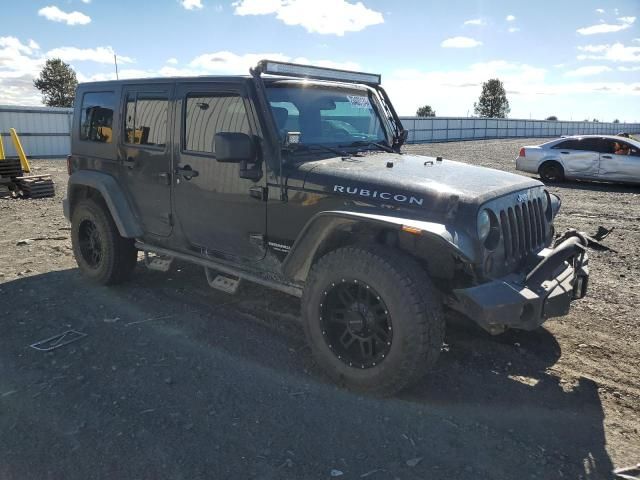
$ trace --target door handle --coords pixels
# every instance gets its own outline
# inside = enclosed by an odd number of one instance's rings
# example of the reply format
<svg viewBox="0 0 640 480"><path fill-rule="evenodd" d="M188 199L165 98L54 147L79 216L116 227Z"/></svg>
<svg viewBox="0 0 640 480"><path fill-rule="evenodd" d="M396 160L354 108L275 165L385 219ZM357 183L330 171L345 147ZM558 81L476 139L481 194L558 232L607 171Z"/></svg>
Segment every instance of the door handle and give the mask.
<svg viewBox="0 0 640 480"><path fill-rule="evenodd" d="M176 174L181 176L186 180L190 180L191 178L199 176L199 172L195 170L194 171L190 165L185 165L184 167L180 167L176 168L175 172Z"/></svg>
<svg viewBox="0 0 640 480"><path fill-rule="evenodd" d="M124 159L122 162L123 166L125 166L130 169L134 168L136 163L135 159L132 157L127 157L125 161Z"/></svg>
<svg viewBox="0 0 640 480"><path fill-rule="evenodd" d="M612 159L612 156L608 155L602 155L601 158L610 159Z"/></svg>

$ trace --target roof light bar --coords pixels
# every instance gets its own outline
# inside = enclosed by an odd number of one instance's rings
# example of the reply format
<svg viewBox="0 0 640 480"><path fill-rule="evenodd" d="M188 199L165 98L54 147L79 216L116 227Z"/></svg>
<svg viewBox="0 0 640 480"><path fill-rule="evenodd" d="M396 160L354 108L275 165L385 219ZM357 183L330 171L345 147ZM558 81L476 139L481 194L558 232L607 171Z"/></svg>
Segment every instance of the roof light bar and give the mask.
<svg viewBox="0 0 640 480"><path fill-rule="evenodd" d="M265 74L297 77L304 78L329 80L376 85L380 85L381 81L381 75L343 70L319 67L266 60L261 60L257 66L257 70Z"/></svg>

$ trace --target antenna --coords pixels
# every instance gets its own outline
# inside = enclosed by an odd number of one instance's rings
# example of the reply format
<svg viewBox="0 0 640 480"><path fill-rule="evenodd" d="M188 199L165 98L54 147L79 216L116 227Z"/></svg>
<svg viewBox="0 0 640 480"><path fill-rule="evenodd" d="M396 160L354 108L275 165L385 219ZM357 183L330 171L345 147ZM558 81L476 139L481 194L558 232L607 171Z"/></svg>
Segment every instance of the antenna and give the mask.
<svg viewBox="0 0 640 480"><path fill-rule="evenodd" d="M118 69L117 61L117 57L115 53L114 54L114 61L115 67L116 79L119 80Z"/></svg>

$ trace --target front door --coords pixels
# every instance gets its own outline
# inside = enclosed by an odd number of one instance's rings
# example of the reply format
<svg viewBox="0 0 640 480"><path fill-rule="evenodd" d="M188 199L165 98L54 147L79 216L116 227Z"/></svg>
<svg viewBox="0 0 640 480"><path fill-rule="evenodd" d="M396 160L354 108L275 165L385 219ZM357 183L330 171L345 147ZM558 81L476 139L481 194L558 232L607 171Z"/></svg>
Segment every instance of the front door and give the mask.
<svg viewBox="0 0 640 480"><path fill-rule="evenodd" d="M169 108L173 85L169 84L155 84L142 87L133 86L124 88L122 101L123 125L119 145L119 155L122 166L121 171L122 184L126 185L129 198L133 204L146 234L161 236L167 236L172 232L171 209L171 151L169 147L170 116Z"/></svg>
<svg viewBox="0 0 640 480"><path fill-rule="evenodd" d="M570 139L559 144L553 149L559 149L560 153L560 158L567 177L579 179L584 178L592 178L597 176L599 167L600 157L601 139L590 137L579 139Z"/></svg>
<svg viewBox="0 0 640 480"><path fill-rule="evenodd" d="M600 176L602 180L606 180L637 183L640 182L640 151L637 147L622 140L616 141L607 139L605 148L600 156Z"/></svg>
<svg viewBox="0 0 640 480"><path fill-rule="evenodd" d="M174 184L174 210L183 235L189 243L189 248L207 256L231 257L252 260L261 259L264 255L264 236L266 229L266 201L262 197L266 183L264 175L258 182L240 177L240 165L235 163L221 163L216 160L214 134L222 132L238 132L254 136L258 130L255 120L248 112L253 111L250 100L243 95L241 84L179 84L176 93L176 115L175 142L179 150L173 167L176 174Z"/></svg>

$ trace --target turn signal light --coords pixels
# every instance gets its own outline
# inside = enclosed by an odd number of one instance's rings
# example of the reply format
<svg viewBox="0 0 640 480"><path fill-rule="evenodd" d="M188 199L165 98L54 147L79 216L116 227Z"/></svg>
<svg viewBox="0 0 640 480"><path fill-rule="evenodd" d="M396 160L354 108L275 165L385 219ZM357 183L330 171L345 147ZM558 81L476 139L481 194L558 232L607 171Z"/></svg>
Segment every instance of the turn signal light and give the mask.
<svg viewBox="0 0 640 480"><path fill-rule="evenodd" d="M404 225L402 225L402 231L406 232L411 234L418 235L421 233L421 229L415 227Z"/></svg>

